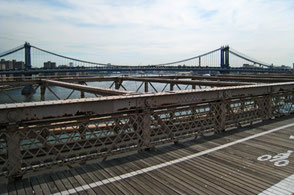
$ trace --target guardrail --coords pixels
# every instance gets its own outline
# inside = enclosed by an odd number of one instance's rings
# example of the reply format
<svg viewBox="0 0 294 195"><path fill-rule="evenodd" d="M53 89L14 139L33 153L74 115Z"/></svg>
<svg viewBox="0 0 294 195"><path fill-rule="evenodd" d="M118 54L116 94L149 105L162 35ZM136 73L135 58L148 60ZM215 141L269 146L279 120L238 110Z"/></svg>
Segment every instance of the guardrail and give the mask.
<svg viewBox="0 0 294 195"><path fill-rule="evenodd" d="M148 94L81 99L12 104L0 105L0 176L18 177L30 171L78 162L96 158L104 157L133 150L141 150L165 143L178 141L185 138L194 137L210 132L219 133L226 130L288 114L292 112L294 89L294 82L285 83L227 87L198 90L189 90Z"/></svg>

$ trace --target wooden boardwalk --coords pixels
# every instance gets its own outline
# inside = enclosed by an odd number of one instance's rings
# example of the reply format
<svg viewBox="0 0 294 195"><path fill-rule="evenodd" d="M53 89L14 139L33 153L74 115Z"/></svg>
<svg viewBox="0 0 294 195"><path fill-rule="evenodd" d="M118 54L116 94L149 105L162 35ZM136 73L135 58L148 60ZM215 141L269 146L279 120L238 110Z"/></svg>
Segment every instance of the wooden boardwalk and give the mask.
<svg viewBox="0 0 294 195"><path fill-rule="evenodd" d="M294 194L294 151L294 138L294 120L293 116L256 125L238 130L211 136L204 136L195 140L182 141L178 144L166 145L141 153L133 153L104 161L89 161L85 164L80 164L69 167L28 174L21 180L13 182L1 181L0 186L0 194L67 194L71 193L76 194L260 194Z"/></svg>

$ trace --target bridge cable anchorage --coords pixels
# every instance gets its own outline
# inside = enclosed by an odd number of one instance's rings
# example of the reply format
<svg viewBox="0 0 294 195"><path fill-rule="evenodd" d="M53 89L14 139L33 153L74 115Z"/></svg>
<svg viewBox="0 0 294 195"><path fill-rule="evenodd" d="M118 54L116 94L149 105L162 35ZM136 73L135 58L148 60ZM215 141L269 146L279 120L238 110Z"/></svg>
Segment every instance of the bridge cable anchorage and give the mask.
<svg viewBox="0 0 294 195"><path fill-rule="evenodd" d="M23 49L24 49L24 45L21 45L17 47L10 50L4 52L0 54L0 58L1 58L8 55L12 54Z"/></svg>
<svg viewBox="0 0 294 195"><path fill-rule="evenodd" d="M268 63L263 62L255 59L244 54L238 51L231 48L230 48L229 52L234 55L238 57L253 63L256 64L258 64L265 67L270 67L272 66Z"/></svg>

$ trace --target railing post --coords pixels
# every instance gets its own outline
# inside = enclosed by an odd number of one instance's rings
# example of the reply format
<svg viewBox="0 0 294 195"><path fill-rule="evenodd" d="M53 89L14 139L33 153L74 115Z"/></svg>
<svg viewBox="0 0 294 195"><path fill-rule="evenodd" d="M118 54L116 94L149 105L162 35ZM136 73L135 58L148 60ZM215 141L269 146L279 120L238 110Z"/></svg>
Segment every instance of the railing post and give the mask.
<svg viewBox="0 0 294 195"><path fill-rule="evenodd" d="M273 116L272 99L272 97L270 93L269 95L265 95L261 100L257 102L258 107L259 111L259 114L262 120L267 120L272 118Z"/></svg>
<svg viewBox="0 0 294 195"><path fill-rule="evenodd" d="M225 93L221 94L220 95L221 99L216 103L211 105L210 108L213 116L214 126L214 131L215 133L219 133L225 131L226 125L227 106L227 102L225 98Z"/></svg>
<svg viewBox="0 0 294 195"><path fill-rule="evenodd" d="M84 91L81 91L81 98L85 98L85 94Z"/></svg>
<svg viewBox="0 0 294 195"><path fill-rule="evenodd" d="M46 84L44 83L42 83L40 87L40 89L41 101L45 101L45 96L46 88Z"/></svg>
<svg viewBox="0 0 294 195"><path fill-rule="evenodd" d="M150 82L146 81L145 80L144 87L145 87L144 90L146 92L148 92L148 83Z"/></svg>
<svg viewBox="0 0 294 195"><path fill-rule="evenodd" d="M196 89L196 84L192 84L192 89ZM191 80L193 81L196 80L192 78Z"/></svg>
<svg viewBox="0 0 294 195"><path fill-rule="evenodd" d="M81 93L80 98L85 98L85 92L84 91L80 91L80 95ZM81 85L85 84L85 82L79 82L80 86Z"/></svg>
<svg viewBox="0 0 294 195"><path fill-rule="evenodd" d="M113 82L115 82L115 89L119 90L121 83L121 79L117 79Z"/></svg>
<svg viewBox="0 0 294 195"><path fill-rule="evenodd" d="M170 83L170 91L173 91L174 89L174 84L172 83Z"/></svg>
<svg viewBox="0 0 294 195"><path fill-rule="evenodd" d="M14 124L7 127L7 131L8 137L6 137L7 147L8 164L7 166L8 170L8 174L9 178L13 178L21 176L21 164L22 160L20 146L20 134L16 131L18 130L18 126Z"/></svg>
<svg viewBox="0 0 294 195"><path fill-rule="evenodd" d="M219 131L225 131L226 125L226 116L227 112L226 101L223 99L221 102L220 106L219 110L220 108L220 115L219 113L220 120L220 124Z"/></svg>
<svg viewBox="0 0 294 195"><path fill-rule="evenodd" d="M212 111L214 115L214 131L215 133L219 133L225 131L226 123L226 113L227 107L226 109L226 104L222 99L221 101L216 103L216 104L212 106Z"/></svg>
<svg viewBox="0 0 294 195"><path fill-rule="evenodd" d="M143 115L142 118L143 118L142 123L142 139L143 137L142 144L142 149L146 149L150 148L151 138L151 131L150 127L151 123L151 114L150 109L146 109L142 114Z"/></svg>
<svg viewBox="0 0 294 195"><path fill-rule="evenodd" d="M151 138L151 131L150 127L151 123L151 112L149 108L142 110L131 115L130 116L128 124L133 127L134 131L137 135L138 136L138 140L137 147L139 152L150 148Z"/></svg>
<svg viewBox="0 0 294 195"><path fill-rule="evenodd" d="M267 119L272 119L273 117L273 107L272 94L269 94L267 97L266 103L267 111Z"/></svg>
<svg viewBox="0 0 294 195"><path fill-rule="evenodd" d="M145 108L141 111L134 117L136 118L135 125L135 131L137 131L139 139L138 140L138 149L139 151L143 151L147 149L150 149L151 137L151 128L150 130L151 122L151 110L149 106L148 102L145 102Z"/></svg>

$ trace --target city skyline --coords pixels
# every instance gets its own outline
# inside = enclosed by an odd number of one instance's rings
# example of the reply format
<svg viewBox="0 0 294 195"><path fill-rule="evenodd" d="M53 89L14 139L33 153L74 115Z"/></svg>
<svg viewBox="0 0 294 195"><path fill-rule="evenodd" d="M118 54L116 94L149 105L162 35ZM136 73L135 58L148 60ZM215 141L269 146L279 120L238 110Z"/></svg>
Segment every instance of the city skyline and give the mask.
<svg viewBox="0 0 294 195"><path fill-rule="evenodd" d="M69 56L102 63L143 65L161 63L184 59L203 53L227 44L236 49L250 56L269 63L291 66L294 61L294 35L293 14L294 3L288 0L251 1L241 0L237 2L232 0L218 1L211 0L207 1L192 1L188 0L180 1L146 1L142 0L134 1L108 1L104 0L96 1L87 0L83 1L74 0L70 1L36 1L30 0L22 1L14 0L10 1L2 0L0 7L0 25L4 27L0 36L0 52L13 48L27 41L42 48Z"/></svg>

